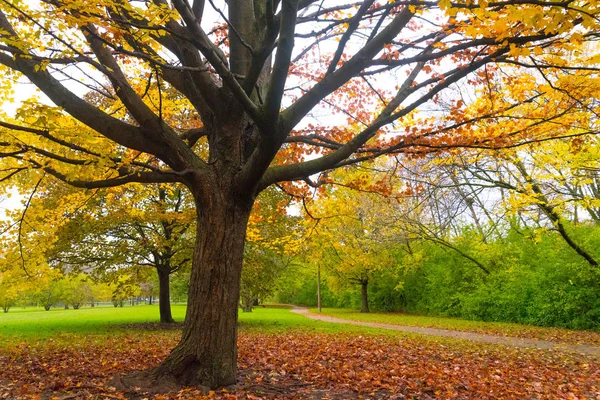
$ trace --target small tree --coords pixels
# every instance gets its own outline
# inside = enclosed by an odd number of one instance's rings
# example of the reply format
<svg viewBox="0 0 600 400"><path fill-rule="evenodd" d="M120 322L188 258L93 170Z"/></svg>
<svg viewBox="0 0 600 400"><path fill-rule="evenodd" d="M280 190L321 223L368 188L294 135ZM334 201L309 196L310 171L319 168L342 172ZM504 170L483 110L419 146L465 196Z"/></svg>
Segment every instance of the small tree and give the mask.
<svg viewBox="0 0 600 400"><path fill-rule="evenodd" d="M126 301L140 294L140 289L137 283L130 275L120 275L117 280L113 287L113 290L111 300L115 308L116 307L123 307Z"/></svg>
<svg viewBox="0 0 600 400"><path fill-rule="evenodd" d="M193 246L194 214L190 200L181 187L164 185L153 187L121 187L98 191L96 196L73 214L68 222L60 228L58 234L60 238L49 253L53 262L80 270L92 270L96 276L109 273L113 268L138 270L142 267L152 267L157 275L157 287L159 302L160 321L166 323L174 322L171 314L170 299L170 275L183 268L189 268ZM53 187L48 193L50 197L57 195L57 191Z"/></svg>
<svg viewBox="0 0 600 400"><path fill-rule="evenodd" d="M384 173L367 176L359 170L355 171L338 170L335 179L340 183L329 188L326 196L314 200L305 210L313 221L313 227L309 229L310 239L307 261L324 266L328 271L332 287L342 287L348 284L361 286L361 312L369 313L368 286L374 273L392 265L390 254L392 244L401 239L402 233L394 229L389 218L390 203L395 201L394 197L387 198L384 194L391 195L388 177Z"/></svg>
<svg viewBox="0 0 600 400"><path fill-rule="evenodd" d="M189 284L190 272L185 270L175 273L171 282L171 293L173 302L183 302L187 301L188 297L189 289Z"/></svg>
<svg viewBox="0 0 600 400"><path fill-rule="evenodd" d="M276 280L290 263L294 255L298 252L301 232L300 218L287 215L283 206L288 203L286 194L279 189L273 188L262 193L257 201L251 217L244 254L244 262L242 272L240 292L240 304L243 312L250 312L257 303L273 293Z"/></svg>
<svg viewBox="0 0 600 400"><path fill-rule="evenodd" d="M1 282L0 278L0 306L4 313L8 313L9 309L15 304L17 298L17 294L12 288L8 286L7 282Z"/></svg>
<svg viewBox="0 0 600 400"><path fill-rule="evenodd" d="M14 271L8 270L10 271L0 272L0 306L5 314L18 300L20 295L27 286L23 286L29 283L21 276Z"/></svg>
<svg viewBox="0 0 600 400"><path fill-rule="evenodd" d="M36 295L38 303L47 311L48 311L61 300L62 292L62 284L60 280L56 278L52 279L46 279L41 282Z"/></svg>
<svg viewBox="0 0 600 400"><path fill-rule="evenodd" d="M102 282L96 282L91 285L88 300L91 306L91 307L95 307L96 304L101 301L110 301L112 294L112 290L110 286L106 283Z"/></svg>
<svg viewBox="0 0 600 400"><path fill-rule="evenodd" d="M90 281L86 275L82 274L68 274L61 281L61 287L62 287L60 300L66 305L69 304L75 309L79 309L86 301L89 297L91 292L91 286Z"/></svg>

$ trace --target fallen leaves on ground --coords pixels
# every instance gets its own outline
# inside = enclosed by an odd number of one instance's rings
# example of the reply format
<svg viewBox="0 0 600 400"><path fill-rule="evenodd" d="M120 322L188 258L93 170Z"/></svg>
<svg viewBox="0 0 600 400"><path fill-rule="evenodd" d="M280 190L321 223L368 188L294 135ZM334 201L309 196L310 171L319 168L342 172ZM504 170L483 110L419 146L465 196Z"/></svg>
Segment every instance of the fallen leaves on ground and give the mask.
<svg viewBox="0 0 600 400"><path fill-rule="evenodd" d="M581 399L600 399L600 362L594 359L546 351L515 349L445 340L438 341L400 336L356 336L291 332L276 334L241 332L239 340L239 384L201 397L201 392L193 388L187 388L177 393L153 396L155 400L208 398L229 399L402 399L407 398L512 399L541 399L548 398ZM86 337L65 334L58 340L19 344L0 349L0 398L15 399L134 399L153 398L142 393L121 393L106 383L115 374L122 374L157 365L177 342L180 333L176 331L155 331L106 336Z"/></svg>

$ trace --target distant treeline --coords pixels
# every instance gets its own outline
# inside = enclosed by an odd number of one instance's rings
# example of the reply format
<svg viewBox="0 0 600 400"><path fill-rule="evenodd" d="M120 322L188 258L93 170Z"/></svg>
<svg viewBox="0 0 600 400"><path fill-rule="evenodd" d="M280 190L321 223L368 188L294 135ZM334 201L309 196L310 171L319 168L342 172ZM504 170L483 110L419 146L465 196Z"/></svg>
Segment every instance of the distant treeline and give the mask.
<svg viewBox="0 0 600 400"><path fill-rule="evenodd" d="M550 229L528 229L513 225L503 238L483 243L479 241L474 228L466 228L452 241L453 249L428 241L413 241L409 246L400 245L394 250L394 267L381 269L372 274L368 285L369 304L372 311L392 311L490 321L501 321L579 329L600 329L600 268L592 266L564 241L559 233ZM280 302L317 306L317 282L315 269L313 265L300 267L291 273L296 277L282 280L278 294ZM361 287L356 285L340 286L328 276L324 267L321 285L323 307L361 308ZM570 236L593 254L597 254L600 247L600 225L584 223L568 227ZM475 264L480 263L489 274ZM466 259L459 250L473 259Z"/></svg>

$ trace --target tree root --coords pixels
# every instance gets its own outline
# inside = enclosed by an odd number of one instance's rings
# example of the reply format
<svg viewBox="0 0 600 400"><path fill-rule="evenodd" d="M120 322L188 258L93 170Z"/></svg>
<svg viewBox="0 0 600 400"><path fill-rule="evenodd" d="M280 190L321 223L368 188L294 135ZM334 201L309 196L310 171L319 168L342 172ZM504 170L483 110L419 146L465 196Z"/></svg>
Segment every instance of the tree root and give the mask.
<svg viewBox="0 0 600 400"><path fill-rule="evenodd" d="M152 395L159 394L174 393L178 392L186 386L191 386L180 384L177 378L171 374L161 372L158 368L142 371L137 371L127 375L116 375L111 378L107 384L122 392L133 393L142 393ZM210 387L199 385L192 385L203 394L209 394Z"/></svg>

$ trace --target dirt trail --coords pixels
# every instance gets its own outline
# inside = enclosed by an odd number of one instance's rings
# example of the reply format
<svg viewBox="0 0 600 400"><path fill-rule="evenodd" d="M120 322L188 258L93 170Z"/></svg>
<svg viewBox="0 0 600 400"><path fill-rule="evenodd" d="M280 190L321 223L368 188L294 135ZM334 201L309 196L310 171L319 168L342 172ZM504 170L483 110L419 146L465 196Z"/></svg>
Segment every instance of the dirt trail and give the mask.
<svg viewBox="0 0 600 400"><path fill-rule="evenodd" d="M447 337L480 342L510 346L530 348L549 349L595 356L600 358L600 347L588 345L567 344L543 340L499 336L483 334L473 332L449 330L436 328L407 326L350 320L311 313L307 308L301 307L294 307L291 311L311 319L316 320L333 323L338 323L393 330L427 335Z"/></svg>

